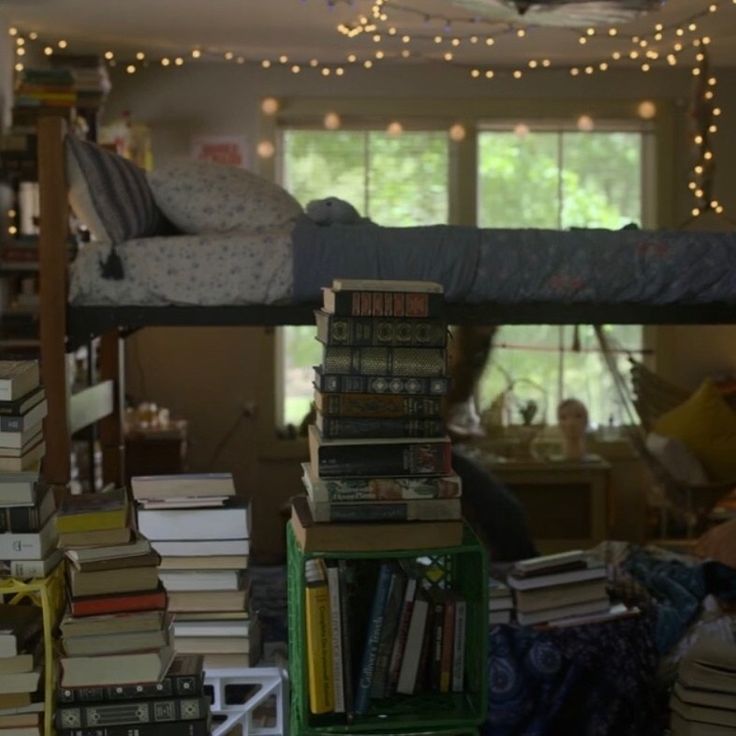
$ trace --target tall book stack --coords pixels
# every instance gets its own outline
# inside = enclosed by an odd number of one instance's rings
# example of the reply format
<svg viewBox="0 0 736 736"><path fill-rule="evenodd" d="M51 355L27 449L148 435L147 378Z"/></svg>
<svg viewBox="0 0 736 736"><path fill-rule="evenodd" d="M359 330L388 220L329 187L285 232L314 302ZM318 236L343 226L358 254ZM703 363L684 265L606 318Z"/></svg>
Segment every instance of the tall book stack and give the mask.
<svg viewBox="0 0 736 736"><path fill-rule="evenodd" d="M705 636L697 641L681 659L678 668L678 674L670 700L670 727L672 736L736 736L736 644L732 635L729 641Z"/></svg>
<svg viewBox="0 0 736 736"><path fill-rule="evenodd" d="M43 628L41 608L33 605L19 605L0 604L0 733L19 734L26 736L41 736L43 703L36 695L43 670Z"/></svg>
<svg viewBox="0 0 736 736"><path fill-rule="evenodd" d="M447 329L442 286L431 282L340 280L324 291L323 308L316 313L317 338L323 345L323 361L315 371L316 422L309 427L310 463L303 466L306 496L293 499L292 528L303 551L344 552L423 549L453 546L462 543L461 482L451 467L451 446L442 418L442 401L447 389ZM369 713L372 701L426 691L447 693L463 691L466 601L455 591L424 586L426 577L396 561L376 563L341 560L336 564L313 558L306 567L306 622L310 707L311 713L345 713L348 719Z"/></svg>
<svg viewBox="0 0 736 736"><path fill-rule="evenodd" d="M62 689L72 692L87 688L98 696L101 688L125 688L143 683L160 683L167 673L174 657L174 646L171 622L167 612L166 592L158 578L159 557L145 538L133 532L130 526L130 510L126 490L119 489L95 494L69 495L62 500L57 517L59 543L67 558L67 589L68 605L60 627L64 654L60 661ZM58 712L57 727L63 736L85 736L97 733L84 727L109 723L103 720L86 722L81 714ZM130 733L139 715L134 709L127 709L127 719L120 723L120 733ZM106 701L104 697L96 700L90 695L88 707L102 709ZM187 720L177 711L172 720Z"/></svg>
<svg viewBox="0 0 736 736"><path fill-rule="evenodd" d="M316 312L317 338L323 345L323 361L315 370L316 422L309 427L310 463L303 468L308 508L301 501L294 505L293 521L296 535L309 545L308 537L329 537L362 543L371 540L389 550L394 539L400 548L458 544L462 537L459 477L452 472L450 443L442 418L442 399L448 388L447 365L447 332L442 285L429 282L342 280L324 290L324 306ZM364 523L393 522L376 536L376 529ZM324 521L338 524L330 530L320 526ZM339 525L350 524L345 534Z"/></svg>
<svg viewBox="0 0 736 736"><path fill-rule="evenodd" d="M211 727L210 702L204 691L203 657L194 655L177 655L163 678L156 682L146 680L124 685L94 685L83 687L61 687L57 694L56 722L59 736L209 736Z"/></svg>
<svg viewBox="0 0 736 736"><path fill-rule="evenodd" d="M204 670L253 666L258 659L260 644L257 618L249 611L249 579L247 571L250 546L250 506L247 500L237 496L232 476L228 473L196 475L142 476L132 478L132 491L138 506L138 527L161 556L160 576L169 596L169 609L175 616L174 628L178 653L204 655Z"/></svg>
<svg viewBox="0 0 736 736"><path fill-rule="evenodd" d="M45 450L42 423L47 411L45 392L40 382L38 361L0 361L0 575L21 578L45 577L60 563L61 555L56 549L56 530L54 519L56 508L56 496L40 479L40 464Z"/></svg>

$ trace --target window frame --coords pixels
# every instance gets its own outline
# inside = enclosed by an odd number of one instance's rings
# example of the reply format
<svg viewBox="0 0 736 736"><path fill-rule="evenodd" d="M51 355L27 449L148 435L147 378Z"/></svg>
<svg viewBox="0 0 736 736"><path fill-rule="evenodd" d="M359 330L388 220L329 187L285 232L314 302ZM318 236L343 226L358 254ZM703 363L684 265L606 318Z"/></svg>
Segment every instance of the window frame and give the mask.
<svg viewBox="0 0 736 736"><path fill-rule="evenodd" d="M656 99L657 115L653 121L642 121L636 111L641 100L548 100L489 98L436 99L432 98L344 98L296 97L283 101L278 114L271 116L261 113L260 142L271 142L276 152L272 157L259 159L259 173L275 181L280 181L283 164L282 132L285 128L323 129L324 114L334 112L340 116L343 129L373 129L386 126L391 120L399 120L405 130L448 130L452 124L461 124L467 132L463 140L450 142L448 168L448 224L475 226L477 221L478 157L477 132L489 126L511 125L523 121L533 129L553 123L573 127L579 116L588 113L600 126L620 126L648 132L642 154L642 224L646 227L675 227L675 165L673 155L676 132L674 103ZM263 364L264 376L261 387L276 399L261 413L261 437L273 437L283 413L283 386L277 369L283 369L278 330L270 329L266 334L270 348ZM643 337L646 362L654 367L653 348L656 344L656 326L644 325ZM263 440L266 457L279 456L272 441Z"/></svg>

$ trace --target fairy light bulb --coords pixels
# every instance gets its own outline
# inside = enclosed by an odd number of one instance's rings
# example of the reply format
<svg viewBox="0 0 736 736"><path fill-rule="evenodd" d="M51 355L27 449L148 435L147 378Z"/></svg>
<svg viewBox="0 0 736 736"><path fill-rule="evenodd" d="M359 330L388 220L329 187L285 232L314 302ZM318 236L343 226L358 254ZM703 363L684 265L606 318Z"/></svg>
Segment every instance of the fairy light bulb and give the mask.
<svg viewBox="0 0 736 736"><path fill-rule="evenodd" d="M134 64L130 64L126 66L126 72L129 74L133 74L136 72L136 68Z"/></svg>
<svg viewBox="0 0 736 736"><path fill-rule="evenodd" d="M529 135L530 131L529 127L526 123L520 122L514 126L513 131L515 136L522 139Z"/></svg>
<svg viewBox="0 0 736 736"><path fill-rule="evenodd" d="M333 112L328 112L324 117L323 122L324 128L328 130L336 130L340 128L342 124L341 118L337 113Z"/></svg>
<svg viewBox="0 0 736 736"><path fill-rule="evenodd" d="M261 105L261 109L263 113L270 116L276 114L279 109L279 103L277 99L273 97L267 97L262 100Z"/></svg>
<svg viewBox="0 0 736 736"><path fill-rule="evenodd" d="M459 142L463 141L466 137L466 130L464 126L459 123L455 123L450 127L449 132L449 136L451 140L455 142Z"/></svg>
<svg viewBox="0 0 736 736"><path fill-rule="evenodd" d="M54 49L50 46L46 46L43 51L44 55L49 56L53 55L54 51Z"/></svg>
<svg viewBox="0 0 736 736"><path fill-rule="evenodd" d="M386 131L388 135L392 137L396 137L400 136L403 132L403 127L400 122L396 121L392 121L387 127Z"/></svg>
<svg viewBox="0 0 736 736"><path fill-rule="evenodd" d="M193 49L191 53L191 54L194 59L198 59L202 57L202 53L200 49Z"/></svg>
<svg viewBox="0 0 736 736"><path fill-rule="evenodd" d="M61 49L65 49L68 47L68 43L66 40L62 39L60 40L59 40L57 46Z"/></svg>
<svg viewBox="0 0 736 736"><path fill-rule="evenodd" d="M261 64L262 68L267 69L271 67L271 61L266 59L261 62Z"/></svg>
<svg viewBox="0 0 736 736"><path fill-rule="evenodd" d="M175 67L176 66L182 66L184 63L184 59L181 57L176 57L174 60Z"/></svg>
<svg viewBox="0 0 736 736"><path fill-rule="evenodd" d="M114 53L112 51L108 51L104 53L104 58L109 61L110 59L111 61L114 57Z"/></svg>
<svg viewBox="0 0 736 736"><path fill-rule="evenodd" d="M595 127L593 119L590 115L581 115L577 121L577 128L582 132L591 132Z"/></svg>
<svg viewBox="0 0 736 736"><path fill-rule="evenodd" d="M480 70L476 69L472 69L470 73L472 78L474 78L476 79L480 77Z"/></svg>
<svg viewBox="0 0 736 736"><path fill-rule="evenodd" d="M301 70L301 66L297 64L293 64L291 68L291 72L294 74L299 74Z"/></svg>
<svg viewBox="0 0 736 736"><path fill-rule="evenodd" d="M137 61L143 61L145 58L145 53L141 51L140 51L135 54Z"/></svg>
<svg viewBox="0 0 736 736"><path fill-rule="evenodd" d="M495 76L495 72L492 70L486 70L485 73L485 77L488 79L493 79Z"/></svg>
<svg viewBox="0 0 736 736"><path fill-rule="evenodd" d="M265 140L259 142L257 146L257 155L261 158L268 159L273 157L275 153L275 146L271 141Z"/></svg>
<svg viewBox="0 0 736 736"><path fill-rule="evenodd" d="M656 117L657 109L656 105L653 101L646 100L639 103L637 110L639 117L644 120L650 120Z"/></svg>

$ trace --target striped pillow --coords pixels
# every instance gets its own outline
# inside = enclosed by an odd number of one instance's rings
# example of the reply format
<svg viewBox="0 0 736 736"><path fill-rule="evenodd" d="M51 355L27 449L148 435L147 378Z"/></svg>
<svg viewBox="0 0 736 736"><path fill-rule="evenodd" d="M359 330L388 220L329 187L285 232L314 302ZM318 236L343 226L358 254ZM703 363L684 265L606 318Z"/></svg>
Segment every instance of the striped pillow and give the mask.
<svg viewBox="0 0 736 736"><path fill-rule="evenodd" d="M156 205L143 170L124 158L97 145L68 135L66 141L66 164L69 183L69 197L72 208L81 221L88 227L94 240L116 244L130 239L153 236L170 232L170 226Z"/></svg>

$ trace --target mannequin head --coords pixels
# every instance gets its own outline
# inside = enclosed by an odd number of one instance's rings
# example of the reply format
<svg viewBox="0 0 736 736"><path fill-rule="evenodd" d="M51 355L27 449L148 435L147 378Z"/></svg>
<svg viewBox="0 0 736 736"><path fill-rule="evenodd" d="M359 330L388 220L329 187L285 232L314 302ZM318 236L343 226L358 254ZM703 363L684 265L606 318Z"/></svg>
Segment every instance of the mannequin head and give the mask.
<svg viewBox="0 0 736 736"><path fill-rule="evenodd" d="M563 439L563 454L569 459L581 459L585 454L585 435L588 425L588 410L582 402L573 398L563 400L558 406L557 413L558 422Z"/></svg>

